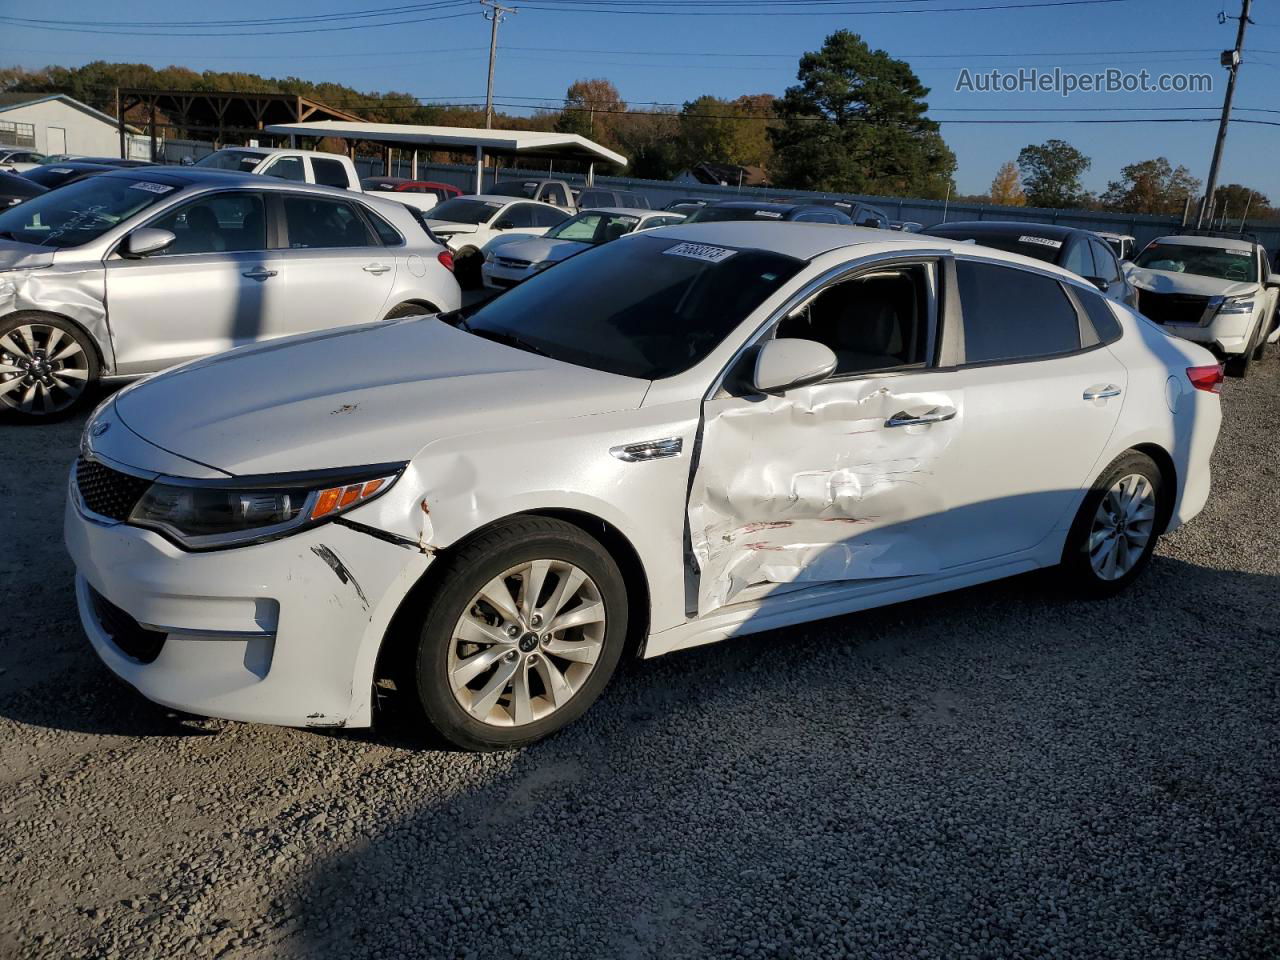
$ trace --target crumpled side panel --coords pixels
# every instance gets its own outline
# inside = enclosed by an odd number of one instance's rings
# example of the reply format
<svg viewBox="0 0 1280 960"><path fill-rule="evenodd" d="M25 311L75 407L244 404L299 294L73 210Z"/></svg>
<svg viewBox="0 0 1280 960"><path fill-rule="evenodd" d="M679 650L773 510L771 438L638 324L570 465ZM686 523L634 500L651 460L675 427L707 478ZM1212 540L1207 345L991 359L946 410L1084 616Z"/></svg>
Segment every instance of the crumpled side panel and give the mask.
<svg viewBox="0 0 1280 960"><path fill-rule="evenodd" d="M938 558L930 546L929 520L945 509L945 494L933 481L934 466L956 433L955 421L926 427L884 428L884 422L896 413L957 404L957 394L893 393L881 380L823 385L756 402L728 399L707 402L701 454L690 495L689 518L692 550L698 566L698 613L705 614L730 602L746 587L760 583L817 582L930 573L938 570Z"/></svg>
<svg viewBox="0 0 1280 960"><path fill-rule="evenodd" d="M75 321L97 342L104 355L104 373L109 374L114 370L114 355L110 338L105 301L105 278L103 269L63 270L55 268L14 270L0 275L0 318L19 311L34 310L60 315Z"/></svg>

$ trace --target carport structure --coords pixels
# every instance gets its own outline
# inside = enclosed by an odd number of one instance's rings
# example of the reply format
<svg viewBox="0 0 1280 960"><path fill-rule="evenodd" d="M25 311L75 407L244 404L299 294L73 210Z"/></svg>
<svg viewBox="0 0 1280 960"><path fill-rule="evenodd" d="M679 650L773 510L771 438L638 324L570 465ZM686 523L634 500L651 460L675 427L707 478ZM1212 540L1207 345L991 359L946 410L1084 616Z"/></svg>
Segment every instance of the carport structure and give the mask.
<svg viewBox="0 0 1280 960"><path fill-rule="evenodd" d="M413 151L413 177L417 177L417 150L425 148L454 152L474 152L476 167L474 192L482 192L485 155L584 162L588 164L587 184L594 183L594 163L601 161L623 166L628 164L627 158L579 135L553 132L376 123L335 120L320 121L274 124L265 127L264 132L279 135L289 135L291 144L296 143L296 137L338 138L350 141L370 141Z"/></svg>
<svg viewBox="0 0 1280 960"><path fill-rule="evenodd" d="M124 118L130 109L141 107L146 110L151 139L152 159L156 159L158 115L167 118L161 125L186 132L211 135L215 148L223 146L228 136L249 137L261 133L266 125L315 119L359 122L359 116L305 97L286 93L176 90L140 88L118 88L117 93L116 114L123 152L126 127Z"/></svg>

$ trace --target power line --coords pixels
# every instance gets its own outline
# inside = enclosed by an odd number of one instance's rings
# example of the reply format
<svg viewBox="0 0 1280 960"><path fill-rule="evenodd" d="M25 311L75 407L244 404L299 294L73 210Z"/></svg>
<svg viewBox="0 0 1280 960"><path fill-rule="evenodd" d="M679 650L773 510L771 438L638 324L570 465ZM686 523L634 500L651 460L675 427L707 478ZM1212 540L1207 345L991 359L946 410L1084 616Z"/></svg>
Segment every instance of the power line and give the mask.
<svg viewBox="0 0 1280 960"><path fill-rule="evenodd" d="M586 7L573 4L562 6L549 5L553 0L543 0L539 3L524 3L522 8L551 12L582 14L589 13L628 15L697 16L709 17L728 16L831 16L835 14L866 16L930 14L957 12L965 13L991 11L1004 11L1106 4L1129 3L1136 0L1046 0L1042 2L1021 2L967 6L877 10L770 10L766 11L746 10L690 10L686 8L671 10L663 8L619 9L598 6ZM608 0L586 0L598 4Z"/></svg>
<svg viewBox="0 0 1280 960"><path fill-rule="evenodd" d="M206 32L204 37L258 36L263 37L348 31L455 19L472 16L471 11L438 16L418 17L374 23L282 30L275 30L265 33L261 30ZM120 30L89 29L85 28L27 24L12 24L12 18L0 16L0 22L32 29L100 35L122 35L144 37L190 37L190 31L163 31L147 30L140 32L136 29ZM465 4L455 3L455 7Z"/></svg>
<svg viewBox="0 0 1280 960"><path fill-rule="evenodd" d="M240 19L230 19L175 21L171 19L160 21L119 21L52 19L17 17L6 15L2 19L21 25L55 24L60 25L146 28L147 27L182 28L209 26L220 27L318 22L348 19L372 18L421 12L441 8L464 6L464 0L434 0L430 2L364 10L293 16Z"/></svg>

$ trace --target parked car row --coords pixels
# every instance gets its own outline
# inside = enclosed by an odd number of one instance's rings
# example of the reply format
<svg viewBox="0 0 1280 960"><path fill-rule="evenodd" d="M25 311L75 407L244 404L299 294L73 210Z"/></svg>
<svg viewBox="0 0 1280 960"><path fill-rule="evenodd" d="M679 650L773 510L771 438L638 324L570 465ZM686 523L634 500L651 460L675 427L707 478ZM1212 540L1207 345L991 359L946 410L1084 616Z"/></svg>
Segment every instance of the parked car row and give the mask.
<svg viewBox="0 0 1280 960"><path fill-rule="evenodd" d="M435 263L407 208L367 195L211 171L144 171L93 177L0 215L9 257L67 272L65 302L87 303L78 321L113 331L102 345L158 365L162 339L185 337L199 303L214 295L182 261L234 263L251 294L270 296L300 258L306 284L349 284L381 265L398 290L355 302L329 286L306 303L300 337L245 347L169 370L107 399L86 423L64 522L81 619L92 646L110 669L154 701L197 714L299 726L360 727L374 723L380 695L394 695L424 727L465 749L512 748L549 735L586 712L629 651L646 657L1047 568L1083 597L1111 596L1141 576L1160 536L1194 518L1209 497L1209 461L1219 429L1222 368L1205 348L1170 335L1080 276L1052 263L961 240L774 218L698 219L647 229L644 212L625 208L567 213L543 202L497 195L448 199L452 243L470 242L522 205L562 215L556 238L501 237L493 260L535 244L544 263L570 242L584 248L487 301L394 322L327 328L383 314L399 297L421 295L399 281ZM75 327L29 317L0 337L9 376L87 380L99 346L67 339ZM112 289L120 279L148 308L126 318ZM93 201L78 218L51 201L76 191ZM350 231L346 250L314 249ZM0 391L28 397L27 381Z"/></svg>

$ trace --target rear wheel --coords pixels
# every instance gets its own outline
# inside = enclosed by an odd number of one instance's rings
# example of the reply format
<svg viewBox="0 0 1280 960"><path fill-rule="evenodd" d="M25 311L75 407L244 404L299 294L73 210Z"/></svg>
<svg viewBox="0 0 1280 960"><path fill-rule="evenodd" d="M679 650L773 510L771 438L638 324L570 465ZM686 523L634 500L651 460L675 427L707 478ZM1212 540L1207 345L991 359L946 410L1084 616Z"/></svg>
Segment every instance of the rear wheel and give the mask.
<svg viewBox="0 0 1280 960"><path fill-rule="evenodd" d="M475 751L518 747L543 738L578 718L597 698L613 674L626 640L628 612L626 589L615 562L598 542L573 525L542 517L522 517L495 526L443 561L448 566L426 601L412 670L420 707L430 727L454 745Z"/></svg>
<svg viewBox="0 0 1280 960"><path fill-rule="evenodd" d="M406 302L398 305L386 314L384 319L391 320L405 317L439 313L438 308L431 305L412 302Z"/></svg>
<svg viewBox="0 0 1280 960"><path fill-rule="evenodd" d="M1164 478L1155 462L1143 453L1131 450L1117 458L1100 476L1084 499L1069 534L1063 557L1063 570L1080 591L1093 596L1108 596L1120 592L1137 578L1148 565L1161 531Z"/></svg>
<svg viewBox="0 0 1280 960"><path fill-rule="evenodd" d="M83 332L72 323L59 317L36 313L16 313L0 321L0 409L23 420L51 419L71 413L86 401L90 388L99 378L99 365L95 351Z"/></svg>

